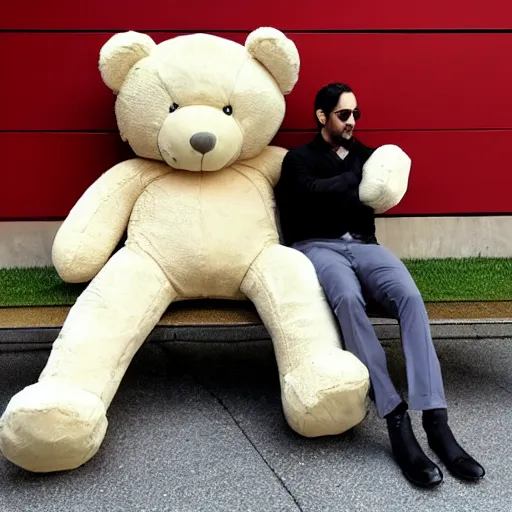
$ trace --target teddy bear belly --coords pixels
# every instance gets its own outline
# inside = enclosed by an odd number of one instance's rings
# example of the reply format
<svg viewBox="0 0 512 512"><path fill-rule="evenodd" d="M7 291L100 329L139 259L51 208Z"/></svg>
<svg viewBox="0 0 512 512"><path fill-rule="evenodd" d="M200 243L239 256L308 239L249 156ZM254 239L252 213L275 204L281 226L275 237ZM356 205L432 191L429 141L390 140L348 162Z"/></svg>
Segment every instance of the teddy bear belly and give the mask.
<svg viewBox="0 0 512 512"><path fill-rule="evenodd" d="M248 269L256 257L266 245L278 242L278 236L271 212L269 198L246 179L229 181L220 186L200 180L187 179L160 181L147 189L141 196L134 207L129 225L127 245L134 244L152 256L164 271L181 297L211 297L240 298L240 285Z"/></svg>

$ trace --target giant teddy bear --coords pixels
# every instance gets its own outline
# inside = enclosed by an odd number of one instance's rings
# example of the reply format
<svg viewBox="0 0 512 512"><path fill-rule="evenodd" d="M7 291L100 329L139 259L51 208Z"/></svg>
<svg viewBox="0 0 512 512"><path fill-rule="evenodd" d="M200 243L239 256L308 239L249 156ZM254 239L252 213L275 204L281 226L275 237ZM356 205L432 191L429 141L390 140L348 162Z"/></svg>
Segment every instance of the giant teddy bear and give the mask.
<svg viewBox="0 0 512 512"><path fill-rule="evenodd" d="M207 34L192 34L173 38L157 45L149 36L131 31L114 35L100 51L100 73L106 85L116 93L116 116L122 140L127 141L138 157L116 164L92 184L72 209L54 239L53 260L58 273L67 282L91 282L72 307L37 383L20 390L10 401L0 422L0 449L7 459L30 471L43 472L73 469L95 456L108 429L106 412L132 359L172 301L200 298L251 299L271 336L278 366L284 415L292 429L307 437L340 433L359 423L365 416L369 379L366 367L340 345L339 330L309 261L299 252L280 244L272 197L286 149L268 146L284 120L285 97L298 81L299 55L293 42L277 29L262 27L249 34L244 45ZM381 212L399 202L406 189L408 170L407 156L393 145L380 147L366 164L360 195ZM118 252L113 251L126 231L128 240Z"/></svg>

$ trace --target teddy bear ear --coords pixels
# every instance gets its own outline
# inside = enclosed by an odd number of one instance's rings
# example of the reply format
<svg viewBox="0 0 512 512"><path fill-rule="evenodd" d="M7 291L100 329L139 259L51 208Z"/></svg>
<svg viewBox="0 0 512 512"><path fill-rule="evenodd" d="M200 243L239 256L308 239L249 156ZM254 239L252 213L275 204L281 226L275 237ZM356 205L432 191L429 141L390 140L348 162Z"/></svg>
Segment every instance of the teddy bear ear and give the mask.
<svg viewBox="0 0 512 512"><path fill-rule="evenodd" d="M116 34L109 39L100 50L99 65L99 69L104 83L117 94L119 91L130 69L140 60L149 55L156 44L149 35L133 31L129 31Z"/></svg>
<svg viewBox="0 0 512 512"><path fill-rule="evenodd" d="M245 42L245 46L250 55L261 63L270 72L277 82L284 95L289 94L293 89L298 79L300 64L300 59L298 51L294 42L277 29L270 27L260 27L249 34Z"/></svg>

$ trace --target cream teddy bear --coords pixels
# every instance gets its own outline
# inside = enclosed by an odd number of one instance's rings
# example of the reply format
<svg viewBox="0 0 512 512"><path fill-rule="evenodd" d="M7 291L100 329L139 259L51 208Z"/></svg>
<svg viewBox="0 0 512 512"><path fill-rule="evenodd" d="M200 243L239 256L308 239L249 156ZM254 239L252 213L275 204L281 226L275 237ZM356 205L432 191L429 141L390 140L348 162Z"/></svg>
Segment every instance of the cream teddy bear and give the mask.
<svg viewBox="0 0 512 512"><path fill-rule="evenodd" d="M156 44L149 36L131 31L114 35L101 49L99 65L103 82L117 94L115 110L121 136L139 156L108 169L79 199L57 233L53 248L53 262L62 279L68 282L91 282L71 309L38 382L25 388L12 398L0 421L0 448L5 457L29 471L46 472L76 468L95 456L107 431L106 412L131 361L171 302L197 298L249 299L255 305L272 338L279 371L284 414L291 428L307 437L341 433L359 423L365 416L369 377L365 365L340 346L339 330L318 282L313 267L303 254L279 244L273 195L286 149L268 146L281 125L285 112L285 98L298 80L299 56L294 43L278 30L264 27L251 32L244 45L207 34L184 35ZM128 238L123 248L111 255L126 229ZM377 192L370 191L376 197L382 197L382 178ZM382 172L378 169L373 172L379 181Z"/></svg>

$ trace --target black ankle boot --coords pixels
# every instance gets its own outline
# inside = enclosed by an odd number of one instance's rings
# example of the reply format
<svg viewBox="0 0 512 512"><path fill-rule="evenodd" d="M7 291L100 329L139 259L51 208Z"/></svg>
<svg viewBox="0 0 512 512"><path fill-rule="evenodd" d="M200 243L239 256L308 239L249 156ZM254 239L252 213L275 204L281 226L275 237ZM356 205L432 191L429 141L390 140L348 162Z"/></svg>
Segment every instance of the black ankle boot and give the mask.
<svg viewBox="0 0 512 512"><path fill-rule="evenodd" d="M468 480L477 480L482 478L485 474L484 468L467 453L457 442L448 424L447 409L424 410L422 423L426 433L429 445L452 474L457 477Z"/></svg>
<svg viewBox="0 0 512 512"><path fill-rule="evenodd" d="M432 487L441 483L443 479L442 473L438 466L427 457L420 446L413 432L410 418L407 412L407 405L402 403L399 407L386 416L387 426L393 454L405 477L412 483L418 486L425 487Z"/></svg>

